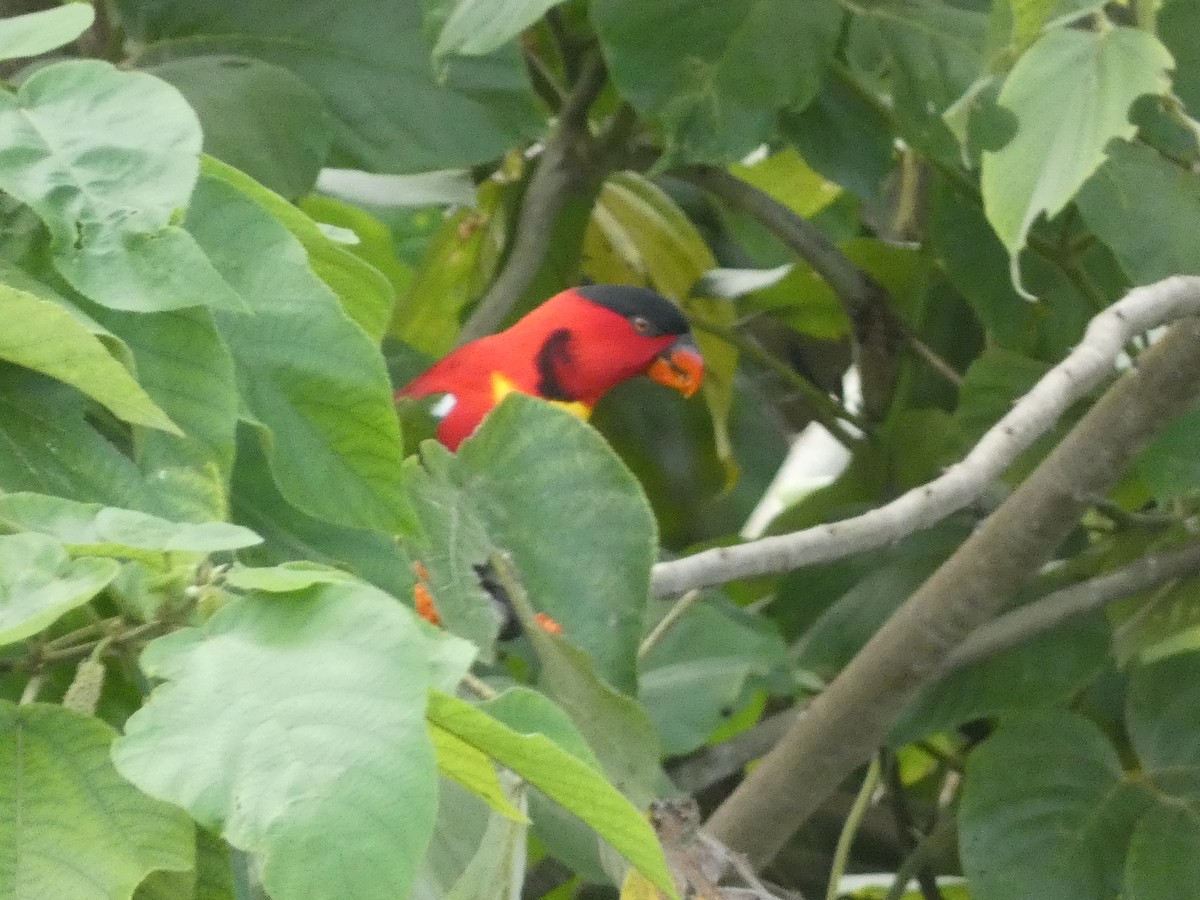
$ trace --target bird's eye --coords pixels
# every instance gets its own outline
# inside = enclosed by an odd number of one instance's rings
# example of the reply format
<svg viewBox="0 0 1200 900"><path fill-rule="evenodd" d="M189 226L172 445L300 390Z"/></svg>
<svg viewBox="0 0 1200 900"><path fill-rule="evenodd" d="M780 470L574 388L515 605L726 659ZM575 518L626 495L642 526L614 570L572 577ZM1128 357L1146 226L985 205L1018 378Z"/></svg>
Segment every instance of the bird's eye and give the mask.
<svg viewBox="0 0 1200 900"><path fill-rule="evenodd" d="M653 333L653 327L650 321L644 317L640 316L634 316L631 320L632 327L637 334L645 336Z"/></svg>

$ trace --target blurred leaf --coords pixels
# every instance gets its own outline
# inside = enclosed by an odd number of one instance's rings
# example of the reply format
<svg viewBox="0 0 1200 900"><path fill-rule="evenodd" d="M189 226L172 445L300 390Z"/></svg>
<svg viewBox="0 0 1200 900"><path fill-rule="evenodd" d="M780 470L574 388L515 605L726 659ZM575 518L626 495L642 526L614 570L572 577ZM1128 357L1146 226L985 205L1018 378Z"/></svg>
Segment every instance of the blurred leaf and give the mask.
<svg viewBox="0 0 1200 900"><path fill-rule="evenodd" d="M115 415L128 422L166 431L179 436L183 435L164 411L158 407L125 367L117 361L89 329L56 303L0 283L0 358L48 375L73 386L107 407Z"/></svg>
<svg viewBox="0 0 1200 900"><path fill-rule="evenodd" d="M255 202L286 228L303 245L310 268L337 296L345 312L377 343L382 337L392 314L395 296L384 275L368 262L364 262L356 253L331 241L313 220L283 198L258 184L246 175L210 157L202 158L202 173L208 177L224 182Z"/></svg>
<svg viewBox="0 0 1200 900"><path fill-rule="evenodd" d="M195 524L175 522L136 511L83 503L57 497L28 493L12 493L0 496L0 524L17 531L33 531L52 537L75 553L85 549L89 555L124 556L128 551L189 552L205 553L238 549L260 543L262 539L247 529L223 522Z"/></svg>
<svg viewBox="0 0 1200 900"><path fill-rule="evenodd" d="M503 238L503 221L502 192L496 184L488 184L480 187L477 208L461 209L447 217L435 235L414 277L408 293L397 310L391 330L394 335L431 357L440 357L452 348L460 329L460 318L464 309L479 297L494 272Z"/></svg>
<svg viewBox="0 0 1200 900"><path fill-rule="evenodd" d="M70 559L60 543L40 534L24 533L0 536L0 645L15 643L41 631L69 611L85 604L117 576L119 566L113 560L90 557Z"/></svg>
<svg viewBox="0 0 1200 900"><path fill-rule="evenodd" d="M1048 31L1025 53L1009 75L999 95L999 104L1018 118L1017 135L1000 150L983 154L981 188L987 217L1015 262L1033 222L1043 212L1052 217L1062 210L1105 159L1104 148L1113 137L1132 138L1135 129L1128 116L1133 101L1143 94L1161 94L1169 88L1166 71L1173 65L1169 54L1151 33L1117 26L1099 33L1066 28ZM1046 84L1062 85L1066 90L1046 91Z"/></svg>
<svg viewBox="0 0 1200 900"><path fill-rule="evenodd" d="M13 16L0 20L0 60L6 60L37 56L55 49L75 40L91 26L95 16L93 7L87 3L68 3L61 6Z"/></svg>
<svg viewBox="0 0 1200 900"><path fill-rule="evenodd" d="M1107 147L1108 161L1084 186L1078 198L1079 210L1094 233L1112 248L1124 270L1134 284L1147 284L1175 274L1200 274L1200 266L1195 257L1193 236L1200 227L1200 178L1166 159L1145 145L1114 141Z"/></svg>
<svg viewBox="0 0 1200 900"><path fill-rule="evenodd" d="M281 596L252 594L221 609L201 628L186 628L150 643L141 660L148 676L163 680L144 708L130 718L112 753L119 772L147 793L181 805L205 827L216 829L234 846L261 855L263 885L278 900L405 894L430 838L436 811L436 769L423 717L429 675L424 638L413 616L392 598L362 584L328 584Z"/></svg>
<svg viewBox="0 0 1200 900"><path fill-rule="evenodd" d="M794 149L788 148L750 165L736 164L729 166L729 172L772 197L803 218L811 218L827 207L837 198L841 190L837 185L827 180L811 168Z"/></svg>
<svg viewBox="0 0 1200 900"><path fill-rule="evenodd" d="M432 5L440 25L433 53L435 63L451 55L477 56L486 54L498 49L532 25L561 0L503 0L502 4L493 0L439 0ZM427 7L427 24L431 16Z"/></svg>
<svg viewBox="0 0 1200 900"><path fill-rule="evenodd" d="M361 0L348 4L335 0L309 0L299 16L292 0L263 0L249 5L238 0L170 0L149 4L136 0L118 0L122 23L131 37L146 46L137 62L144 66L187 57L229 54L252 57L290 69L319 93L336 121L331 164L385 172L414 172L468 166L488 160L536 133L541 123L516 48L478 59L455 59L445 79L437 80L429 59L430 49L421 30L422 4L411 0Z"/></svg>
<svg viewBox="0 0 1200 900"><path fill-rule="evenodd" d="M248 174L272 190L292 200L311 190L328 153L334 125L320 95L290 70L250 57L231 55L213 55L167 60L147 70L177 88L196 112L204 131L204 151Z"/></svg>
<svg viewBox="0 0 1200 900"><path fill-rule="evenodd" d="M732 300L747 294L775 286L793 270L793 264L789 263L770 269L732 269L718 268L707 271L696 284L692 290L698 295L714 298Z"/></svg>
<svg viewBox="0 0 1200 900"><path fill-rule="evenodd" d="M432 722L481 750L534 785L589 824L633 865L661 888L673 894L673 885L655 834L642 814L606 782L594 769L567 753L541 734L519 734L465 702L434 691L430 696L429 717Z"/></svg>
<svg viewBox="0 0 1200 900"><path fill-rule="evenodd" d="M225 182L207 178L198 186L186 225L245 299L253 315L219 314L216 323L235 358L243 403L260 431L276 482L287 500L310 514L347 526L398 530L406 526L410 516L400 482L400 440L384 363L367 335L346 316L329 290L308 268L303 247L262 207Z"/></svg>
<svg viewBox="0 0 1200 900"><path fill-rule="evenodd" d="M992 900L1027 900L1031 895L1048 900L1089 900L1118 893L1129 838L1138 817L1155 801L1148 785L1125 777L1115 751L1096 727L1075 713L1059 710L1017 719L1002 726L969 756L959 819L960 845L964 870L975 892Z"/></svg>
<svg viewBox="0 0 1200 900"><path fill-rule="evenodd" d="M708 741L718 727L744 705L751 688L762 686L771 675L791 671L786 648L772 622L744 611L725 600L714 597L693 606L640 661L639 702L646 708L662 740L664 755L681 755L693 751Z"/></svg>
<svg viewBox="0 0 1200 900"><path fill-rule="evenodd" d="M407 473L418 494L414 500L424 531L419 541L405 540L406 549L425 564L439 609L451 630L470 617L492 614L473 567L487 563L493 549L508 551L535 606L558 621L571 641L589 653L602 677L620 689L632 691L635 680L635 654L656 546L655 523L640 486L600 436L573 415L534 398L514 393L492 412L455 455L431 442L422 447L426 472ZM586 503L568 499L586 496Z"/></svg>
<svg viewBox="0 0 1200 900"><path fill-rule="evenodd" d="M1195 710L1200 702L1200 653L1192 651L1155 664L1136 668L1131 678L1126 714L1126 722L1130 739L1153 786L1166 793L1184 795L1192 805L1200 798L1200 746L1195 739Z"/></svg>
<svg viewBox="0 0 1200 900"><path fill-rule="evenodd" d="M662 123L666 132L667 156L673 161L709 161L723 163L744 155L769 138L777 111L787 104L803 105L815 95L833 50L844 14L837 4L823 0L753 2L737 0L715 4L694 0L669 5L649 4L633 0L604 0L592 4L589 11L617 88L642 113Z"/></svg>
<svg viewBox="0 0 1200 900"><path fill-rule="evenodd" d="M1157 805L1139 820L1131 839L1126 865L1125 882L1127 900L1157 900L1174 897L1185 898L1186 885L1200 884L1200 827L1193 807Z"/></svg>
<svg viewBox="0 0 1200 900"><path fill-rule="evenodd" d="M1009 351L995 349L986 351L979 356L967 371L960 392L959 404L955 414L967 441L975 442L1012 409L1013 402L1027 393L1050 369L1049 365Z"/></svg>
<svg viewBox="0 0 1200 900"><path fill-rule="evenodd" d="M899 746L923 739L933 733L954 728L971 721L1059 705L1068 701L1097 676L1110 661L1108 647L1110 632L1100 613L1085 617L1077 617L1017 647L1003 651L957 671L919 691L893 724L889 733L889 744Z"/></svg>
<svg viewBox="0 0 1200 900"><path fill-rule="evenodd" d="M116 773L108 755L114 732L102 721L55 706L37 703L20 706L0 700L0 750L3 785L0 789L0 894L13 900L42 900L54 897L92 899L128 897L146 876L156 870L182 871L193 867L193 826L184 814L176 808L144 796Z"/></svg>
<svg viewBox="0 0 1200 900"><path fill-rule="evenodd" d="M864 101L870 105L881 94L889 97L886 106L897 122L887 128L907 135L905 143L952 165L960 164L960 150L942 116L976 79L983 67L982 49L988 17L979 9L932 0L906 0L899 4L875 4L862 8L861 13L851 18L845 52L852 77L849 85L864 82L873 88L867 98L839 99L838 107L856 109ZM867 125L867 151L854 151L854 155L872 168L882 161L883 146L870 139L874 129ZM810 136L805 155L816 165L813 149L820 135ZM879 115L878 109L866 113L868 123Z"/></svg>
<svg viewBox="0 0 1200 900"><path fill-rule="evenodd" d="M191 237L173 222L196 184L201 132L194 112L174 89L145 73L125 72L99 61L73 61L52 65L34 72L15 95L0 91L0 145L8 150L0 159L0 187L34 209L52 233L55 267L77 290L104 306L148 312L200 305L242 309L244 305L213 268Z"/></svg>

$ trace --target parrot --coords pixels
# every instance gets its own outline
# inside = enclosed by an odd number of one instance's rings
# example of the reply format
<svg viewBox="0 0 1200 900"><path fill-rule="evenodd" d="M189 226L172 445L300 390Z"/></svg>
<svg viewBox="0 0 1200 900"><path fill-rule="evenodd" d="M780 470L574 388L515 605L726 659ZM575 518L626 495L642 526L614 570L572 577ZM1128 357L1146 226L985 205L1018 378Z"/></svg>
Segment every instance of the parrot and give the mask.
<svg viewBox="0 0 1200 900"><path fill-rule="evenodd" d="M492 408L513 391L544 398L586 419L599 399L616 385L642 374L689 397L699 389L704 375L703 361L683 313L669 300L648 288L609 284L593 284L562 290L505 330L464 344L396 391L396 399L443 395L429 410L438 422L436 438L450 450L456 450Z"/></svg>
<svg viewBox="0 0 1200 900"><path fill-rule="evenodd" d="M489 411L514 391L546 399L586 419L602 396L618 384L642 374L689 397L700 388L704 374L703 361L685 316L670 300L647 288L609 284L594 284L566 289L538 306L506 330L460 346L395 392L396 400L438 397L429 410L437 423L436 437L452 452L471 435ZM521 629L510 599L485 562L474 567L480 584L495 606L502 640L517 636ZM441 623L425 566L414 561L414 600L419 615L436 626ZM556 634L562 627L543 612L535 618L543 629Z"/></svg>

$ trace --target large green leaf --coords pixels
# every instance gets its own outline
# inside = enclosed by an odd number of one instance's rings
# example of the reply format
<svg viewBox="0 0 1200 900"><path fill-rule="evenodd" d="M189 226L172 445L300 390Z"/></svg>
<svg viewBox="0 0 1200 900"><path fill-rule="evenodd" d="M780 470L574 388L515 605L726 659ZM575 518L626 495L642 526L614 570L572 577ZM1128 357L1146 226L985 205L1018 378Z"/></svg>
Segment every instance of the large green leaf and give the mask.
<svg viewBox="0 0 1200 900"><path fill-rule="evenodd" d="M1173 65L1170 55L1151 33L1117 26L1100 32L1063 28L1049 30L1025 54L1010 73L999 95L999 103L1017 118L1017 134L1001 149L984 153L982 167L982 192L987 218L1015 260L1035 219L1043 212L1052 217L1062 210L1105 159L1105 147L1113 137L1131 138L1136 129L1127 116L1133 101L1145 94L1162 94L1168 87L1166 72Z"/></svg>
<svg viewBox="0 0 1200 900"><path fill-rule="evenodd" d="M492 547L509 552L534 605L562 624L566 638L589 653L602 677L621 690L632 691L635 683L635 655L649 583L649 570L657 551L654 519L639 485L598 433L571 414L536 399L514 393L501 404L455 455L430 442L424 446L428 474L412 473L413 482L439 501L419 511L426 535L409 550L428 567L436 599L448 621L485 601L472 566L486 564Z"/></svg>
<svg viewBox="0 0 1200 900"><path fill-rule="evenodd" d="M114 732L99 720L58 707L39 703L19 706L0 700L0 894L12 900L44 900L49 897L76 900L106 900L129 897L140 882L154 870L189 870L193 865L193 825L181 811L143 795L117 774L108 756Z"/></svg>
<svg viewBox="0 0 1200 900"><path fill-rule="evenodd" d="M228 518L229 479L234 461L234 440L239 402L233 357L217 330L210 310L197 308L150 313L136 313L98 308L90 310L132 351L141 384L180 427L185 435L177 437L159 432L143 434L134 447L136 463L153 489L147 496L146 509L164 516L199 521Z"/></svg>
<svg viewBox="0 0 1200 900"><path fill-rule="evenodd" d="M70 560L61 544L41 534L24 533L0 536L0 645L17 642L42 630L68 611L86 603L108 584L118 574L118 564L113 560L88 557Z"/></svg>
<svg viewBox="0 0 1200 900"><path fill-rule="evenodd" d="M175 86L195 110L204 129L204 151L245 172L281 195L294 199L310 192L328 153L334 125L320 95L290 70L248 56L212 55L169 60L149 68L151 73Z"/></svg>
<svg viewBox="0 0 1200 900"><path fill-rule="evenodd" d="M181 436L178 428L121 363L116 360L89 328L57 303L0 283L0 358L46 374L73 386L104 405L115 415L128 422L159 429Z"/></svg>
<svg viewBox="0 0 1200 900"><path fill-rule="evenodd" d="M76 39L91 26L95 16L92 5L71 3L62 6L10 17L0 21L0 60L6 60L37 56L55 49Z"/></svg>
<svg viewBox="0 0 1200 900"><path fill-rule="evenodd" d="M1108 148L1108 161L1084 186L1078 198L1079 209L1088 225L1113 251L1125 272L1134 284L1147 284L1175 274L1198 274L1200 269L1194 250L1194 237L1200 228L1200 176L1164 158L1153 149L1142 144L1114 142Z"/></svg>
<svg viewBox="0 0 1200 900"><path fill-rule="evenodd" d="M106 63L80 60L42 68L24 82L16 95L0 91L0 187L34 209L52 233L55 268L79 291L104 306L142 311L173 309L199 305L240 308L242 303L214 270L189 235L173 223L196 183L202 131L193 111L175 89L144 73L123 72Z"/></svg>
<svg viewBox="0 0 1200 900"><path fill-rule="evenodd" d="M348 249L334 242L320 230L320 226L294 205L256 182L245 174L211 157L204 157L201 164L202 174L226 183L256 202L287 228L304 247L311 269L338 297L346 313L375 341L381 340L391 317L395 296L384 275Z"/></svg>
<svg viewBox="0 0 1200 900"><path fill-rule="evenodd" d="M595 769L566 752L540 733L520 734L468 704L449 695L433 692L430 698L428 717L435 725L452 733L514 771L590 825L640 871L674 897L674 887L656 837L643 815L600 776Z"/></svg>
<svg viewBox="0 0 1200 900"><path fill-rule="evenodd" d="M445 81L438 81L430 63L430 49L422 32L422 4L417 0L310 0L300 10L292 0L261 0L252 4L234 0L171 0L150 4L134 0L120 0L122 22L134 37L148 45L138 61L144 65L208 54L254 57L292 70L319 93L336 121L332 164L378 171L421 171L468 166L496 157L519 141L535 134L541 123L516 49L484 58L455 60Z"/></svg>
<svg viewBox="0 0 1200 900"><path fill-rule="evenodd" d="M393 599L363 584L324 584L286 595L251 595L224 608L201 628L188 628L151 643L141 660L147 675L164 680L145 707L130 718L112 753L119 771L146 792L184 807L203 825L219 830L232 845L263 855L263 883L276 900L406 896L430 837L436 809L436 769L424 719L429 673L425 639L412 615Z"/></svg>
<svg viewBox="0 0 1200 900"><path fill-rule="evenodd" d="M251 315L218 314L217 325L235 357L243 406L260 427L276 484L289 501L310 514L347 526L399 530L408 519L400 482L400 439L384 362L368 336L344 313L333 294L309 269L304 248L269 212L228 184L205 177L197 190L185 224L250 307Z"/></svg>
<svg viewBox="0 0 1200 900"><path fill-rule="evenodd" d="M0 524L18 531L32 531L50 536L75 551L85 550L94 555L125 555L125 551L194 552L205 553L238 549L260 543L261 539L247 528L223 522L194 524L175 522L136 511L79 502L58 497L29 493L0 494Z"/></svg>
<svg viewBox="0 0 1200 900"><path fill-rule="evenodd" d="M1092 900L1119 895L1126 849L1136 820L1153 800L1149 787L1134 780L1126 781L1116 753L1096 726L1072 713L1057 711L1018 720L1002 726L969 757L959 818L961 855L974 895L983 900Z"/></svg>
<svg viewBox="0 0 1200 900"><path fill-rule="evenodd" d="M843 14L839 5L825 0L728 0L718 3L695 0L665 4L626 0L596 0L589 10L616 85L639 111L660 121L667 131L668 153L675 159L727 162L740 157L770 137L776 112L786 104L805 104L815 96L837 38Z"/></svg>

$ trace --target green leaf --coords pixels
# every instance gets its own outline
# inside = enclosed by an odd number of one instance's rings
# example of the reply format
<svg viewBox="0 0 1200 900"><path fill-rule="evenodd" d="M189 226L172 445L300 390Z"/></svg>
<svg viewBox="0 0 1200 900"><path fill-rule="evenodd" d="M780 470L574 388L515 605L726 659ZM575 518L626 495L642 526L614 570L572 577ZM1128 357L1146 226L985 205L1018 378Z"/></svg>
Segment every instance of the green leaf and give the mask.
<svg viewBox="0 0 1200 900"><path fill-rule="evenodd" d="M15 96L0 90L0 187L31 207L51 230L55 268L80 292L104 306L145 312L199 306L242 308L242 303L214 270L192 239L173 222L196 182L202 133L194 112L173 88L145 73L125 72L97 60L53 64L34 73Z"/></svg>
<svg viewBox="0 0 1200 900"><path fill-rule="evenodd" d="M199 308L153 313L135 313L98 308L91 310L132 352L141 384L181 428L185 436L177 437L154 431L141 436L134 448L136 463L148 483L154 485L143 508L165 517L198 521L228 518L229 482L234 461L234 441L239 402L233 358L217 330L210 310Z"/></svg>
<svg viewBox="0 0 1200 900"><path fill-rule="evenodd" d="M656 885L673 896L677 896L656 836L640 812L588 765L567 753L541 734L519 734L463 701L439 692L432 692L428 714L433 723L476 747L512 770L583 820Z"/></svg>
<svg viewBox="0 0 1200 900"><path fill-rule="evenodd" d="M444 0L436 5L437 18L442 20L433 52L435 62L453 54L476 56L487 54L501 47L532 25L561 0L490 0Z"/></svg>
<svg viewBox="0 0 1200 900"><path fill-rule="evenodd" d="M750 165L736 164L729 167L731 174L752 185L785 205L799 216L809 218L818 214L836 200L841 193L841 188L812 169L804 159L793 149L787 148Z"/></svg>
<svg viewBox="0 0 1200 900"><path fill-rule="evenodd" d="M408 512L400 485L400 434L391 403L391 389L382 358L366 334L344 314L336 299L308 267L304 248L262 207L226 183L206 177L197 190L185 224L246 301L252 315L219 314L216 322L236 361L243 405L260 427L275 480L286 499L309 514L346 526L398 530L406 526Z"/></svg>
<svg viewBox="0 0 1200 900"><path fill-rule="evenodd" d="M0 700L0 780L0 894L13 900L42 900L53 897L94 900L129 897L142 879L155 870L185 871L193 866L193 825L180 811L141 794L116 773L108 756L113 730L99 720L50 705L37 703L19 706Z"/></svg>
<svg viewBox="0 0 1200 900"><path fill-rule="evenodd" d="M71 560L58 542L39 534L0 535L0 646L15 643L41 631L67 612L86 603L116 577L119 567L114 560L87 557Z"/></svg>
<svg viewBox="0 0 1200 900"><path fill-rule="evenodd" d="M261 543L261 539L247 528L223 522L195 524L175 522L136 511L77 502L63 498L29 493L15 493L0 496L0 523L18 531L34 531L54 538L74 551L84 550L93 555L124 555L127 550L206 553L238 549Z"/></svg>
<svg viewBox="0 0 1200 900"><path fill-rule="evenodd" d="M484 801L499 814L515 822L528 823L528 817L510 801L501 783L498 772L487 754L461 738L431 722L429 733L436 754L438 770L445 777L453 781Z"/></svg>
<svg viewBox="0 0 1200 900"><path fill-rule="evenodd" d="M112 753L119 771L146 792L184 807L200 824L219 830L232 845L262 855L264 887L278 900L406 896L431 834L436 810L436 769L424 719L429 674L425 651L426 641L412 615L393 599L364 585L330 584L283 596L253 595L224 607L201 628L183 629L148 645L141 662L148 676L164 680L144 708L130 718Z"/></svg>
<svg viewBox="0 0 1200 900"><path fill-rule="evenodd" d="M117 361L92 332L74 316L54 302L0 283L0 358L48 375L73 386L105 406L117 417L131 423L163 430L178 436L183 434L163 410L159 408L123 365Z"/></svg>
<svg viewBox="0 0 1200 900"><path fill-rule="evenodd" d="M356 254L332 241L321 231L320 226L294 205L257 183L245 174L210 157L203 157L202 174L224 182L256 202L287 228L305 249L311 269L338 297L346 313L376 342L382 338L392 314L395 296L383 274Z"/></svg>
<svg viewBox="0 0 1200 900"><path fill-rule="evenodd" d="M516 47L481 59L455 59L443 81L437 80L429 59L430 49L422 32L422 4L411 0L362 0L349 4L336 0L309 0L299 16L292 0L261 0L250 5L239 0L176 0L148 5L138 0L120 0L121 19L131 36L147 45L138 62L146 66L192 56L229 54L256 58L291 70L319 93L335 121L332 165L386 172L414 172L470 166L496 157L538 132L541 123Z"/></svg>
<svg viewBox="0 0 1200 900"><path fill-rule="evenodd" d="M0 488L19 491L25 490L132 508L145 508L147 491L142 475L132 461L98 433L87 420L89 402L74 389L45 377L12 367L0 370L0 431L8 451L0 454Z"/></svg>
<svg viewBox="0 0 1200 900"><path fill-rule="evenodd" d="M769 675L791 671L787 650L773 623L746 612L717 596L694 605L641 660L638 698L656 725L666 755L684 755L703 745L719 727L743 706L751 689L761 687Z"/></svg>
<svg viewBox="0 0 1200 900"><path fill-rule="evenodd" d="M1167 70L1173 65L1170 55L1150 32L1118 27L1099 32L1064 28L1048 31L1022 57L1007 78L999 96L999 104L1017 117L1017 134L1000 150L983 153L981 190L988 219L1015 261L1031 226L1039 214L1057 215L1105 160L1105 147L1112 138L1131 138L1136 129L1127 116L1133 101L1145 94L1163 94L1168 88Z"/></svg>
<svg viewBox="0 0 1200 900"><path fill-rule="evenodd" d="M1025 900L1034 896L1047 900L1091 900L1118 895L1129 837L1137 818L1153 800L1146 785L1126 780L1116 753L1096 726L1074 713L1058 710L1004 724L969 756L959 819L960 847L964 869L975 893L989 900Z"/></svg>
<svg viewBox="0 0 1200 900"><path fill-rule="evenodd" d="M1114 142L1108 148L1108 161L1084 186L1078 198L1079 209L1088 225L1114 252L1123 270L1133 284L1148 284L1175 274L1198 274L1200 270L1194 251L1194 236L1200 228L1200 179L1195 174L1164 158L1153 149L1141 144Z"/></svg>
<svg viewBox="0 0 1200 900"><path fill-rule="evenodd" d="M635 656L649 585L649 571L656 554L656 530L653 516L639 485L600 435L576 417L541 400L514 394L504 401L454 456L438 446L429 447L426 458L433 460L432 477L451 485L466 509L471 510L491 545L510 553L533 604L561 624L570 641L590 654L600 675L619 689L632 690L635 682ZM423 559L424 547L413 551L429 568L438 602L475 603L475 596L452 601L438 576L441 561ZM461 584L476 577L470 567L488 560L465 555L453 562ZM451 523L438 524L432 514L423 520L433 544ZM586 496L586 502L565 502L565 498Z"/></svg>
<svg viewBox="0 0 1200 900"><path fill-rule="evenodd" d="M168 60L147 70L176 87L193 107L204 129L204 151L252 176L270 189L292 200L311 191L328 153L333 134L333 122L321 96L290 70L250 57L231 55L214 55Z"/></svg>
<svg viewBox="0 0 1200 900"><path fill-rule="evenodd" d="M81 35L91 26L95 16L93 7L87 3L68 3L58 7L6 18L0 21L0 60L39 56L73 41Z"/></svg>
<svg viewBox="0 0 1200 900"><path fill-rule="evenodd" d="M1186 900L1194 885L1200 884L1200 815L1194 805L1160 805L1150 810L1139 822L1131 839L1125 874L1125 900L1164 900L1168 898Z"/></svg>
<svg viewBox="0 0 1200 900"><path fill-rule="evenodd" d="M726 162L741 157L770 136L776 112L787 104L805 105L816 93L840 31L843 13L837 4L823 0L761 0L729 0L719 3L691 0L666 5L628 0L597 0L588 9L618 90L642 113L662 123L667 132L668 154L675 160Z"/></svg>

